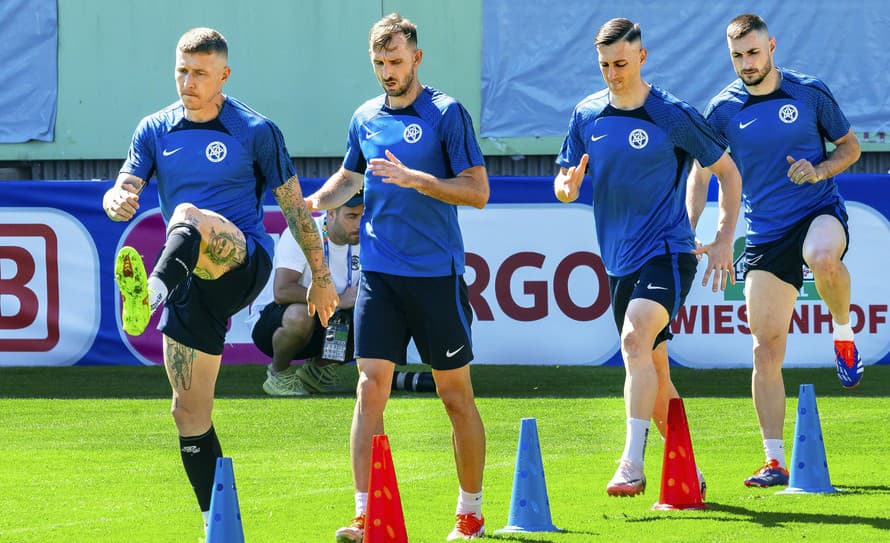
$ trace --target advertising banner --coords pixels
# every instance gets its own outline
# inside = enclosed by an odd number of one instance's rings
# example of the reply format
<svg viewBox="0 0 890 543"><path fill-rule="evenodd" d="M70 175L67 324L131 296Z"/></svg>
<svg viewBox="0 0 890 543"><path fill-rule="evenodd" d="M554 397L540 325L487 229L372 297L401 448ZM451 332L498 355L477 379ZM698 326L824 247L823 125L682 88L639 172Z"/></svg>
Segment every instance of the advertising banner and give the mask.
<svg viewBox="0 0 890 543"><path fill-rule="evenodd" d="M112 223L101 210L101 199L111 181L0 182L0 319L0 366L75 365L153 365L162 363L161 335L156 329L157 313L142 336L130 337L120 329L120 302L113 276L114 255L123 244L135 247L151 267L164 241L164 228L153 184L141 194L139 214L129 223ZM607 276L596 244L589 182L583 188L577 204L558 204L552 194L552 178L491 178L491 203L483 210L461 208L459 213L467 255L466 280L474 316L473 347L478 364L620 365L619 341L611 311ZM851 241L845 261L853 278L851 316L858 346L866 364L890 363L890 334L887 327L890 286L882 272L890 242L890 199L882 189L890 179L887 175L844 175L838 181L847 202ZM674 363L697 368L750 367L752 346L741 277L723 293L702 286L702 265L685 305L670 327L675 336L668 349ZM791 324L785 366L833 366L831 318L807 269ZM223 363L268 363L268 358L252 345L248 320L250 306L231 319ZM274 238L287 226L272 197L267 195L264 223ZM702 215L697 234L705 242L712 240L718 213L713 200ZM744 244L744 227L740 219L735 244L737 260ZM315 190L322 180L301 180L305 194ZM408 360L420 361L412 347Z"/></svg>

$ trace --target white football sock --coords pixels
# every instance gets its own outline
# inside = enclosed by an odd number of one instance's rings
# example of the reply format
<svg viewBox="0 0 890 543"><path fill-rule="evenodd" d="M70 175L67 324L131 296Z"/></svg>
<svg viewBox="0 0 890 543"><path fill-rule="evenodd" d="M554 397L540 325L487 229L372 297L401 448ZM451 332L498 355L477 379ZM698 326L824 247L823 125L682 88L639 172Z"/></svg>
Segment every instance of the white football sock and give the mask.
<svg viewBox="0 0 890 543"><path fill-rule="evenodd" d="M650 421L641 419L628 418L627 423L626 444L621 459L629 461L643 467L645 449L650 425Z"/></svg>
<svg viewBox="0 0 890 543"><path fill-rule="evenodd" d="M851 322L848 321L846 324L840 324L835 321L833 323L833 339L841 341L854 341L854 334L851 326Z"/></svg>
<svg viewBox="0 0 890 543"><path fill-rule="evenodd" d="M481 489L478 493L470 493L466 492L461 488L459 491L459 497L456 510L456 514L460 514L473 513L478 518L482 517L481 509L482 507L482 493Z"/></svg>
<svg viewBox="0 0 890 543"><path fill-rule="evenodd" d="M772 459L776 459L781 467L785 468L786 466L784 447L784 441L781 439L763 439L763 445L767 462L768 462Z"/></svg>
<svg viewBox="0 0 890 543"><path fill-rule="evenodd" d="M149 302L152 313L163 303L167 296L168 292L167 286L158 278L154 276L149 276L147 281L149 293Z"/></svg>
<svg viewBox="0 0 890 543"><path fill-rule="evenodd" d="M368 492L356 492L354 497L355 501L355 516L359 516L365 514L367 510Z"/></svg>

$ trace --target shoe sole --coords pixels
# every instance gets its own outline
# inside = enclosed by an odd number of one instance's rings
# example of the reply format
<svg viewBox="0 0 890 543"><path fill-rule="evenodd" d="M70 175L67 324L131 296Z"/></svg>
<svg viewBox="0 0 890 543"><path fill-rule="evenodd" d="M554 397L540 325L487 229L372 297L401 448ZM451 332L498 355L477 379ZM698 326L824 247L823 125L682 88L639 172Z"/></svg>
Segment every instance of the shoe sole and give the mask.
<svg viewBox="0 0 890 543"><path fill-rule="evenodd" d="M151 313L148 298L147 276L141 256L134 248L124 245L116 256L115 267L115 279L123 301L122 318L122 327L126 333L132 336L137 336L143 333L149 322Z"/></svg>
<svg viewBox="0 0 890 543"><path fill-rule="evenodd" d="M607 487L606 491L609 496L616 497L633 497L645 493L645 486L639 487L631 487L627 485L617 486Z"/></svg>
<svg viewBox="0 0 890 543"><path fill-rule="evenodd" d="M264 392L268 395L274 397L294 397L298 398L307 397L310 395L307 393L303 394L295 393L280 393L268 387L266 382L264 382L262 387Z"/></svg>
<svg viewBox="0 0 890 543"><path fill-rule="evenodd" d="M357 539L350 535L339 534L335 534L335 539L336 543L362 543L363 539L363 535Z"/></svg>

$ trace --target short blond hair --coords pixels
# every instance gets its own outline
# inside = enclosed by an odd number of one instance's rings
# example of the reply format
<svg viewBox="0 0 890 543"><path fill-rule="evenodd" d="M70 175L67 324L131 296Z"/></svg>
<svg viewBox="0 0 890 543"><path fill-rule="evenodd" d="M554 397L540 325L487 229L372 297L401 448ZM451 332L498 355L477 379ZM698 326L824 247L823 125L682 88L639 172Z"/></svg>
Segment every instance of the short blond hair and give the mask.
<svg viewBox="0 0 890 543"><path fill-rule="evenodd" d="M221 33L214 29L203 27L198 27L186 31L180 38L177 44L177 49L182 52L191 54L198 53L217 53L227 58L228 49L226 40Z"/></svg>
<svg viewBox="0 0 890 543"><path fill-rule="evenodd" d="M383 49L389 49L389 45L394 35L399 34L403 34L410 46L417 47L417 28L415 24L406 18L397 13L391 13L381 19L372 26L369 33L369 43L372 51L377 51Z"/></svg>

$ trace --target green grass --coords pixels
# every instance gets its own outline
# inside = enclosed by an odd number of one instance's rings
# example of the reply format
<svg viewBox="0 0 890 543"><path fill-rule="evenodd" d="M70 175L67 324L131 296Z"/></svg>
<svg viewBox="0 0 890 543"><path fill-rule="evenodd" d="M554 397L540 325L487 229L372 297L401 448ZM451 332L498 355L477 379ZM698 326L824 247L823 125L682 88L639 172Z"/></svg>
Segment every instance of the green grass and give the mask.
<svg viewBox="0 0 890 543"><path fill-rule="evenodd" d="M788 406L785 439L792 442L798 384L814 382L832 482L846 492L830 495L776 496L773 490L749 489L741 484L762 460L760 438L750 397L749 370L710 371L674 369L674 380L684 397L697 460L708 479L707 511L654 512L649 509L658 498L663 445L653 430L647 453L648 492L634 499L609 499L603 490L624 444L623 370L619 368L475 366L474 381L488 439L484 507L489 533L504 526L508 518L520 418L536 417L553 521L566 532L495 537L491 540L572 543L596 541L880 541L890 539L890 439L883 424L890 409L890 367L868 367L862 385L854 391L842 390L831 369L785 371ZM196 503L181 467L169 405L168 384L161 368L89 367L81 368L0 368L0 542L198 542L203 538ZM333 531L350 519L353 507L348 451L348 434L354 400L348 396L288 400L267 398L260 392L264 366L223 367L214 418L226 456L232 456L247 542L331 542ZM442 542L452 523L457 490L447 416L432 394L395 393L387 409L387 425L411 542ZM351 376L352 366L340 369Z"/></svg>

